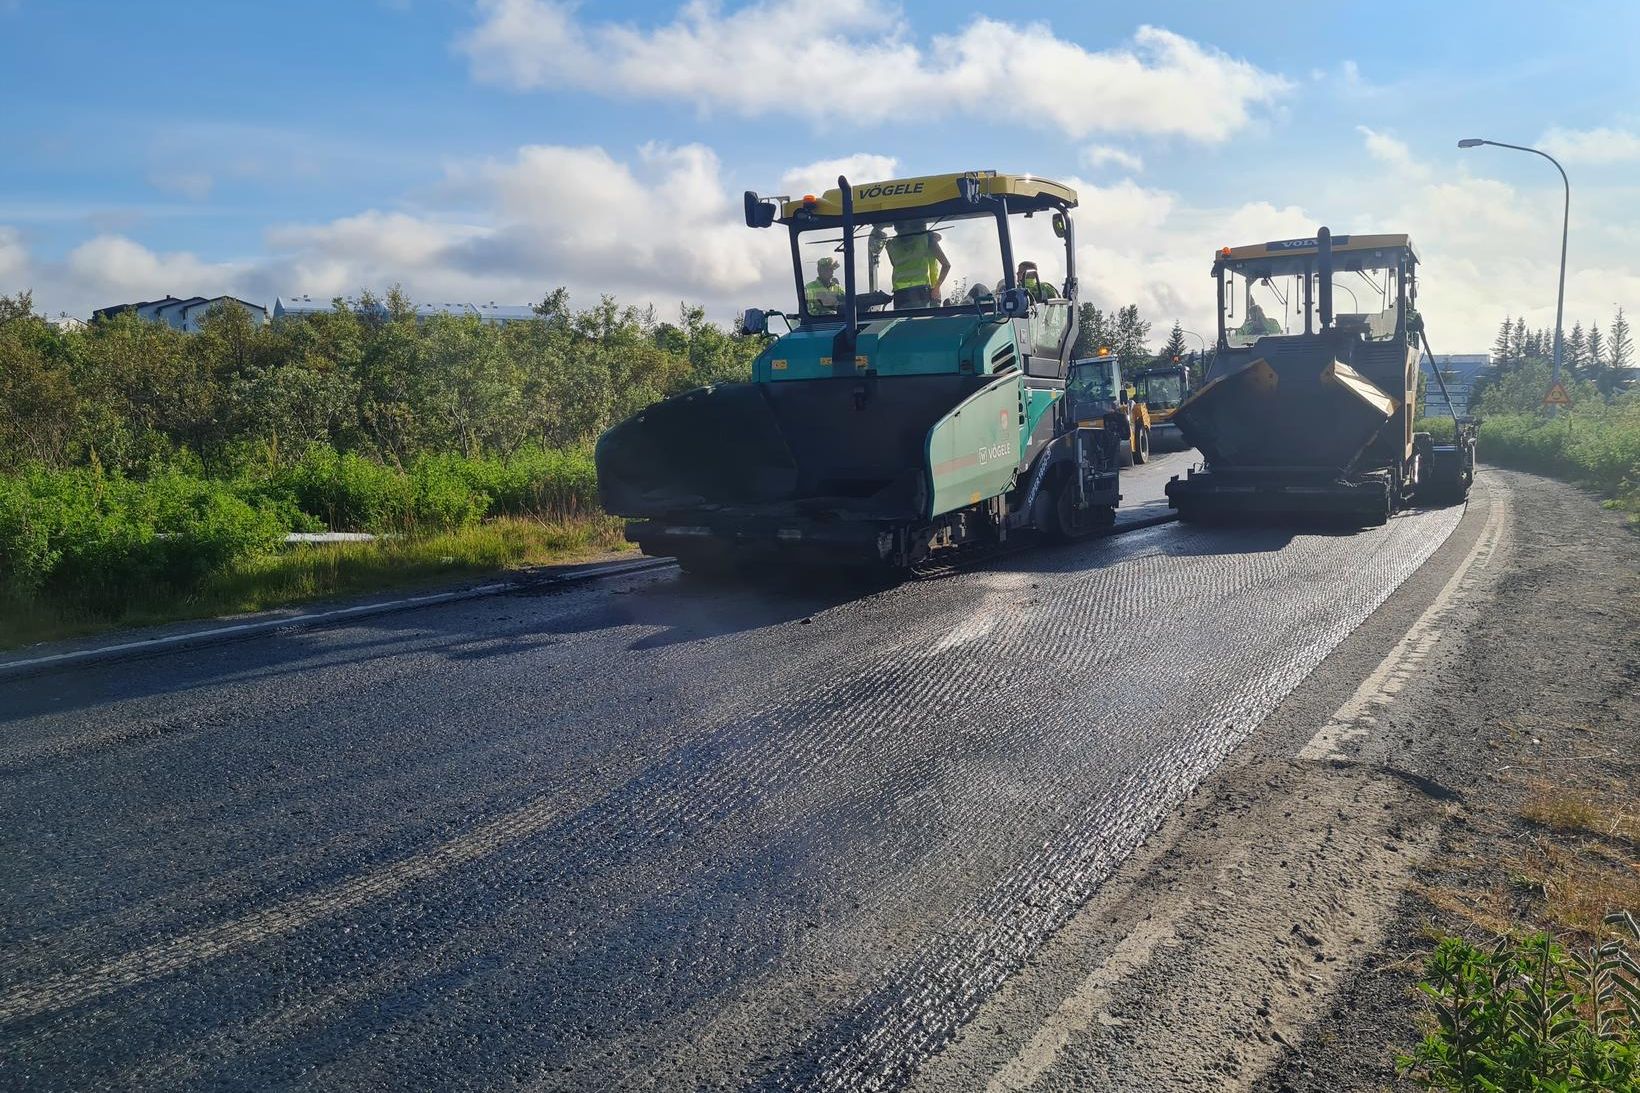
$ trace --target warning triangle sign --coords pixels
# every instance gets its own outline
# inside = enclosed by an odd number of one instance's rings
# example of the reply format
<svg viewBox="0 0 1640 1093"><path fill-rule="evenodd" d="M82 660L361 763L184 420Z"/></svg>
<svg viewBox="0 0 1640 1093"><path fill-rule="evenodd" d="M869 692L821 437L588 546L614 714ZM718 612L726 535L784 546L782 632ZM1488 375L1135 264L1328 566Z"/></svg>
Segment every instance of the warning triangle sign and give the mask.
<svg viewBox="0 0 1640 1093"><path fill-rule="evenodd" d="M1544 397L1543 406L1571 406L1572 402L1562 383L1556 382L1550 388Z"/></svg>

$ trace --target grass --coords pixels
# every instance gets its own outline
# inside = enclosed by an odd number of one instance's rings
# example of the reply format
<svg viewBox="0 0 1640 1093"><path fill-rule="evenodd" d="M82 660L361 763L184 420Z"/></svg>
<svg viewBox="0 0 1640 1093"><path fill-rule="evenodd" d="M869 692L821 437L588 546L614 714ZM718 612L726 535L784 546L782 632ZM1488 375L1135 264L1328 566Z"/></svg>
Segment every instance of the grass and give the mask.
<svg viewBox="0 0 1640 1093"><path fill-rule="evenodd" d="M235 559L180 597L168 593L132 597L114 612L98 612L48 596L0 603L0 648L92 635L114 629L257 611L317 600L426 585L521 566L572 563L631 548L622 538L620 520L599 516L552 520L526 517L500 517L472 526L365 543L303 544Z"/></svg>
<svg viewBox="0 0 1640 1093"><path fill-rule="evenodd" d="M1470 821L1462 870L1472 882L1428 887L1421 892L1439 912L1468 926L1452 933L1440 931L1418 987L1428 1001L1422 1041L1397 1059L1398 1070L1424 1088L1469 1093L1561 1090L1618 1093L1640 1087L1640 930L1632 916L1640 905L1640 822L1634 813L1633 793L1620 774L1587 776L1575 787L1541 775L1517 785L1523 790L1515 807L1479 811Z"/></svg>

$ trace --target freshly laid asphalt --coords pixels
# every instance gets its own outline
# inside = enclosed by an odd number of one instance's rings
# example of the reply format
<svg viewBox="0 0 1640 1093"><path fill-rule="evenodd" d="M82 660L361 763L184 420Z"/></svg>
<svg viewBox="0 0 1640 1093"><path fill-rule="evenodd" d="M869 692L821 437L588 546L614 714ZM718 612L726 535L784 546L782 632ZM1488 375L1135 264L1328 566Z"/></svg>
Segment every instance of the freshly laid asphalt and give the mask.
<svg viewBox="0 0 1640 1093"><path fill-rule="evenodd" d="M1448 537L1462 511L1413 512L1357 534L1165 525L1093 542L1016 554L946 578L886 588L708 584L666 572L539 595L524 592L0 683L0 1086L31 1089L134 1088L893 1088L939 1047L1289 691ZM1189 457L1175 454L1127 478L1125 503L1137 511Z"/></svg>

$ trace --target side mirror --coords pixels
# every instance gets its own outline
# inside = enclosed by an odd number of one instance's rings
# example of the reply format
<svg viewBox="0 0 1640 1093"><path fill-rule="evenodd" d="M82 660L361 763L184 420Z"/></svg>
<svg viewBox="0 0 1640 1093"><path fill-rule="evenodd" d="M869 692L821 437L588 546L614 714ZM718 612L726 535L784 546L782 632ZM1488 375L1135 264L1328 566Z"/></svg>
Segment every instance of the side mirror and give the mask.
<svg viewBox="0 0 1640 1093"><path fill-rule="evenodd" d="M959 198L964 204L975 205L979 204L980 190L978 180L967 175L956 179L956 186Z"/></svg>
<svg viewBox="0 0 1640 1093"><path fill-rule="evenodd" d="M745 221L748 227L757 228L767 228L773 223L777 209L776 202L761 200L755 192L749 190L744 193L743 201L744 205Z"/></svg>
<svg viewBox="0 0 1640 1093"><path fill-rule="evenodd" d="M764 310L757 308L747 308L743 314L740 326L740 333L748 336L765 334L768 330L768 317Z"/></svg>
<svg viewBox="0 0 1640 1093"><path fill-rule="evenodd" d="M1067 232L1067 221L1064 213L1056 210L1053 214L1051 223L1055 236L1060 239L1065 239Z"/></svg>

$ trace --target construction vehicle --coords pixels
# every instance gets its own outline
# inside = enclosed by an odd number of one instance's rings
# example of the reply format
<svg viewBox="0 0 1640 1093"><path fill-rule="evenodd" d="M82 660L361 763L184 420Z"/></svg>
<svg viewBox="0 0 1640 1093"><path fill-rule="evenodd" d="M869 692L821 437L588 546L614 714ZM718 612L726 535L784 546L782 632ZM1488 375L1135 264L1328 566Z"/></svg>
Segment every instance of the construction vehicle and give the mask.
<svg viewBox="0 0 1640 1093"><path fill-rule="evenodd" d="M1414 498L1420 504L1462 502L1474 477L1475 421L1455 414L1453 443L1436 445L1430 433L1414 432L1420 347L1429 348L1421 316L1416 312L1419 256L1406 234L1334 236L1323 226L1314 237L1221 249L1213 264L1219 314L1217 351L1202 387L1183 402L1173 416L1186 440L1202 452L1205 464L1169 481L1165 494L1182 519L1251 514L1332 514L1360 524L1380 524ZM1355 310L1335 313L1334 296L1348 294Z"/></svg>
<svg viewBox="0 0 1640 1093"><path fill-rule="evenodd" d="M796 199L744 195L745 221L752 228L786 227L797 292L795 313L745 311L742 332L766 335L772 317L788 327L755 358L750 382L708 386L657 403L604 433L595 452L603 508L627 519L626 536L649 554L674 556L688 569L713 570L786 561L907 567L1031 531L1071 539L1108 528L1120 497L1115 428L1102 428L1102 405L1082 396L1099 386L1069 360L1076 304L1074 189L1032 176L975 171L852 185L840 176L837 189ZM1063 258L1064 282L1019 284L1014 257L1015 235L1034 238ZM805 283L805 272L841 262L842 284ZM955 258L937 276L933 259Z"/></svg>
<svg viewBox="0 0 1640 1093"><path fill-rule="evenodd" d="M1131 375L1136 401L1144 405L1148 419L1148 446L1150 450L1175 450L1186 446L1174 417L1178 408L1191 393L1189 367L1175 358L1175 363L1155 365L1137 370Z"/></svg>
<svg viewBox="0 0 1640 1093"><path fill-rule="evenodd" d="M1096 356L1073 362L1073 366L1100 377L1097 393L1090 388L1089 398L1097 403L1100 411L1094 426L1103 428L1108 423L1116 428L1121 466L1129 466L1148 463L1152 444L1152 420L1150 408L1137 396L1135 384L1125 375L1121 363L1108 347L1099 347Z"/></svg>

